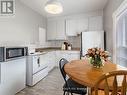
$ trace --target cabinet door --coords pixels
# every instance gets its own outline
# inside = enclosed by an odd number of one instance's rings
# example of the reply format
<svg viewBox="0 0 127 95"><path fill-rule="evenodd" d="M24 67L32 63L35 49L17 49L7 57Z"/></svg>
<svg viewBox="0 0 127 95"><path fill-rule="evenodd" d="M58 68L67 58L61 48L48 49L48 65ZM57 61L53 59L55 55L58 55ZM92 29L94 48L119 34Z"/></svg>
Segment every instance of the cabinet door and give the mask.
<svg viewBox="0 0 127 95"><path fill-rule="evenodd" d="M102 16L97 16L95 17L90 17L89 20L89 31L97 31L100 30L98 31L103 30L103 22L102 18L103 20Z"/></svg>
<svg viewBox="0 0 127 95"><path fill-rule="evenodd" d="M56 40L65 40L66 39L65 30L65 20L57 20L57 29L56 36Z"/></svg>
<svg viewBox="0 0 127 95"><path fill-rule="evenodd" d="M59 67L59 62L62 58L66 58L64 59L68 60L68 56L66 55L68 55L67 51L56 51L56 66Z"/></svg>
<svg viewBox="0 0 127 95"><path fill-rule="evenodd" d="M70 61L75 60L79 60L80 58L80 53L69 53L68 56L68 60Z"/></svg>
<svg viewBox="0 0 127 95"><path fill-rule="evenodd" d="M43 47L47 46L46 37L46 29L39 27L39 44Z"/></svg>
<svg viewBox="0 0 127 95"><path fill-rule="evenodd" d="M78 26L77 24L78 31L78 34L80 34L80 33L88 30L88 18L80 18L82 19L78 19L77 22Z"/></svg>
<svg viewBox="0 0 127 95"><path fill-rule="evenodd" d="M66 20L66 35L69 36L77 36L78 31L77 30L77 20L73 19L69 19L71 20Z"/></svg>
<svg viewBox="0 0 127 95"><path fill-rule="evenodd" d="M77 34L79 34L84 31L87 31L88 29L88 18L81 18L79 19L75 19L67 20L66 23L66 32L67 36L77 36Z"/></svg>
<svg viewBox="0 0 127 95"><path fill-rule="evenodd" d="M48 65L48 71L52 70L55 66L55 52L53 51L49 52L45 53L47 54L40 55L40 63L41 67L47 67Z"/></svg>
<svg viewBox="0 0 127 95"><path fill-rule="evenodd" d="M49 54L48 58L50 59L49 62L49 70L52 70L55 66L56 65L55 60L55 52L53 51L51 52L49 52Z"/></svg>
<svg viewBox="0 0 127 95"><path fill-rule="evenodd" d="M47 55L48 55L48 53L46 54L40 55L40 64L41 68L44 68L48 66L48 59L49 59Z"/></svg>
<svg viewBox="0 0 127 95"><path fill-rule="evenodd" d="M76 51L66 51L62 53L61 52L61 56L69 61L74 60L79 60L80 58L80 52Z"/></svg>
<svg viewBox="0 0 127 95"><path fill-rule="evenodd" d="M56 51L55 57L56 55L55 60L55 66L59 67L59 62L62 57L61 51Z"/></svg>
<svg viewBox="0 0 127 95"><path fill-rule="evenodd" d="M0 95L13 95L25 88L26 74L26 59L24 58L20 59L14 60L6 62L5 62L1 64L1 84L3 85L2 88L2 92L0 92Z"/></svg>
<svg viewBox="0 0 127 95"><path fill-rule="evenodd" d="M48 20L47 25L47 40L55 40L56 38L57 25L57 22L54 20Z"/></svg>

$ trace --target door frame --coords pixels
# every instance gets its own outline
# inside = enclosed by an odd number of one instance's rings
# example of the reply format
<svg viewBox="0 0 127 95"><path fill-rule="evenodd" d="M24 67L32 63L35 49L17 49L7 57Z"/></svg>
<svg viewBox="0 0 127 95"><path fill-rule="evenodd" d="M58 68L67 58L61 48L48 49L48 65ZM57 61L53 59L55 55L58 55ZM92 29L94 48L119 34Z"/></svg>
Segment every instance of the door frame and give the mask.
<svg viewBox="0 0 127 95"><path fill-rule="evenodd" d="M113 14L113 62L116 63L117 61L117 23L121 16L123 16L124 13L127 12L127 0L124 0L120 6Z"/></svg>

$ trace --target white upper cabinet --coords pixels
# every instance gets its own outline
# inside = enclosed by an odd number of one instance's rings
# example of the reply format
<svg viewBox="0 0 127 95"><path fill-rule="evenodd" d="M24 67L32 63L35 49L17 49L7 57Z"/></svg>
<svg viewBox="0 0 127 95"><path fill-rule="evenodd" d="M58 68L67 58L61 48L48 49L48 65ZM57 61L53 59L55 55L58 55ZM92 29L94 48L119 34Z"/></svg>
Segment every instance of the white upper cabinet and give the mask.
<svg viewBox="0 0 127 95"><path fill-rule="evenodd" d="M77 34L79 34L84 31L87 31L88 29L88 19L86 18L81 18L79 19L70 19L66 20L66 35L69 36L77 36Z"/></svg>
<svg viewBox="0 0 127 95"><path fill-rule="evenodd" d="M39 45L43 47L47 46L46 37L46 29L39 27Z"/></svg>
<svg viewBox="0 0 127 95"><path fill-rule="evenodd" d="M103 30L103 20L102 16L96 16L94 17L90 17L89 20L89 31L97 31L100 30L98 31Z"/></svg>
<svg viewBox="0 0 127 95"><path fill-rule="evenodd" d="M62 20L57 20L57 24L56 37L57 40L65 40L66 39L65 26L65 20L61 19Z"/></svg>
<svg viewBox="0 0 127 95"><path fill-rule="evenodd" d="M66 20L66 35L69 36L77 36L77 21L74 19L68 19L70 20Z"/></svg>
<svg viewBox="0 0 127 95"><path fill-rule="evenodd" d="M47 40L65 40L66 39L65 30L65 20L63 19L57 19L59 20L55 19L51 19L47 21Z"/></svg>
<svg viewBox="0 0 127 95"><path fill-rule="evenodd" d="M83 19L78 19L77 23L78 25L78 34L82 33L80 32L88 31L88 18L81 18Z"/></svg>
<svg viewBox="0 0 127 95"><path fill-rule="evenodd" d="M47 40L55 40L56 36L56 34L57 22L54 20L48 20L47 25Z"/></svg>
<svg viewBox="0 0 127 95"><path fill-rule="evenodd" d="M90 17L84 17L72 18L74 17L65 18L49 19L48 18L47 25L47 40L66 40L66 36L78 36L76 35L82 33L80 32L89 31L102 31L103 29L103 17L101 16L94 16Z"/></svg>

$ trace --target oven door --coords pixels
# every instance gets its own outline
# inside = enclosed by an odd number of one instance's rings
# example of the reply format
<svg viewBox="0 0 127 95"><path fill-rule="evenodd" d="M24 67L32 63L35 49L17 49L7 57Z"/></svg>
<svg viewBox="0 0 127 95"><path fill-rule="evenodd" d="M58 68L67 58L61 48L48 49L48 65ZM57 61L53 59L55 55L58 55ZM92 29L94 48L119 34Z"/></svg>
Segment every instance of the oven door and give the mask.
<svg viewBox="0 0 127 95"><path fill-rule="evenodd" d="M24 54L25 49L23 48L6 48L6 58L7 60L13 58L25 56L25 52Z"/></svg>

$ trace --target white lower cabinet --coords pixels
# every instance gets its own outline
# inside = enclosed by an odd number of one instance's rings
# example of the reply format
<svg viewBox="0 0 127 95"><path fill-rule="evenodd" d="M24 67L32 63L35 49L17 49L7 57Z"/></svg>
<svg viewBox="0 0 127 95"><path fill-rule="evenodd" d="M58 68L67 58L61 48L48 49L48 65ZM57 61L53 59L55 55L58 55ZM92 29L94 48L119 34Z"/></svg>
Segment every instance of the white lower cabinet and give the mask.
<svg viewBox="0 0 127 95"><path fill-rule="evenodd" d="M79 60L80 58L80 53L78 52L72 52L68 53L68 54L66 59L69 61L75 60Z"/></svg>
<svg viewBox="0 0 127 95"><path fill-rule="evenodd" d="M48 64L48 68L50 72L55 66L55 58L56 54L55 51L50 51L52 52L48 52L47 56Z"/></svg>
<svg viewBox="0 0 127 95"><path fill-rule="evenodd" d="M48 71L50 71L55 67L59 67L59 63L60 59L64 58L68 60L69 61L73 60L77 60L80 59L80 51L67 51L57 50L55 51L50 51L44 55L42 57L43 61L45 61L48 65Z"/></svg>
<svg viewBox="0 0 127 95"><path fill-rule="evenodd" d="M6 62L2 62L1 65L1 78L0 82L1 80L0 85L0 95L14 95L18 92L25 88L26 74L26 58L21 58L23 59L19 59Z"/></svg>
<svg viewBox="0 0 127 95"><path fill-rule="evenodd" d="M64 58L69 61L73 60L77 60L80 59L80 52L78 51L56 51L56 66L59 67L59 63L60 59Z"/></svg>
<svg viewBox="0 0 127 95"><path fill-rule="evenodd" d="M61 51L56 51L55 62L55 66L58 67L59 66L59 62L62 57L61 56Z"/></svg>

